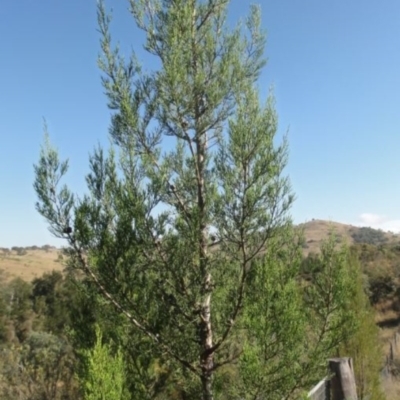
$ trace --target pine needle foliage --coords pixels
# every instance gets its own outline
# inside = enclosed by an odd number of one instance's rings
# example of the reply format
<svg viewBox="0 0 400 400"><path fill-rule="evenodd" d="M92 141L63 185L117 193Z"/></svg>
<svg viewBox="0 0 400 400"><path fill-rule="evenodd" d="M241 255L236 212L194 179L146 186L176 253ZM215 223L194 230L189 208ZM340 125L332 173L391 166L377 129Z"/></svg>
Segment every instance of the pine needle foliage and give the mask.
<svg viewBox="0 0 400 400"><path fill-rule="evenodd" d="M96 330L96 342L93 349L83 352L86 367L84 376L79 378L82 386L85 400L123 400L127 398L125 379L125 371L123 357L120 348L114 355L110 345L103 343L101 331L97 325Z"/></svg>
<svg viewBox="0 0 400 400"><path fill-rule="evenodd" d="M112 114L110 129L111 147L107 153L102 147L95 148L89 159L90 171L86 178L88 193L80 198L58 184L68 170L68 162L59 160L58 152L46 141L35 169L35 187L38 197L37 210L48 221L52 234L67 241L70 267L83 272L107 301L129 322L163 370L172 371L168 379L179 389L175 395L187 399L239 398L247 386L247 398L279 389L279 395L289 397L304 380L299 372L300 349L307 332L297 278L299 241L293 231L289 212L294 199L289 181L284 172L288 159L287 139L277 142L278 121L272 91L265 102L260 102L257 82L264 64L265 35L261 28L260 7L252 6L248 17L234 29L229 29L227 22L228 0L130 0L130 11L136 24L145 33L144 49L158 60L160 67L154 70L142 69L134 52L126 61L118 47L111 44L110 17L102 0L97 4L101 52L99 59L103 85ZM319 352L308 365L320 363L326 352ZM319 301L319 293L310 291L309 297ZM228 397L227 382L235 382ZM294 375L289 377L290 364L295 366Z"/></svg>

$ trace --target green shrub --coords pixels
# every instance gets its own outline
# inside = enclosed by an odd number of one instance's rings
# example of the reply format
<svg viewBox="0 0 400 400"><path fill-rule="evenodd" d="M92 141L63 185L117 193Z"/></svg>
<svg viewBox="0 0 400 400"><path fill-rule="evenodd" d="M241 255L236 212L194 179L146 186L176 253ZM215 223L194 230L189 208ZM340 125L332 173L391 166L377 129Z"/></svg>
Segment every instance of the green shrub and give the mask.
<svg viewBox="0 0 400 400"><path fill-rule="evenodd" d="M383 244L388 241L388 240L385 234L382 230L378 230L368 227L361 227L363 228L353 229L351 235L353 239L356 243L363 243L376 245Z"/></svg>
<svg viewBox="0 0 400 400"><path fill-rule="evenodd" d="M86 366L84 376L80 378L85 400L121 400L128 399L125 387L125 370L123 357L120 350L113 354L110 344L102 344L102 334L99 327L96 327L96 342L93 349L84 351L84 357Z"/></svg>

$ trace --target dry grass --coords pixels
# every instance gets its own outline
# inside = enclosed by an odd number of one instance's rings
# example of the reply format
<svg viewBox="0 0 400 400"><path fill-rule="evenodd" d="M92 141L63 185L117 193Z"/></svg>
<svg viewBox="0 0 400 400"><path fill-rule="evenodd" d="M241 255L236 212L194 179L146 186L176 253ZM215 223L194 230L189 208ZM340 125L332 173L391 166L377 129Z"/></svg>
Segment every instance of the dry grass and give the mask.
<svg viewBox="0 0 400 400"><path fill-rule="evenodd" d="M396 400L400 399L400 379L396 377L390 377L388 378L383 380L382 383L382 388L386 396L386 400Z"/></svg>
<svg viewBox="0 0 400 400"><path fill-rule="evenodd" d="M396 365L400 365L400 343L395 344L393 339L397 331L399 333L399 325L393 324L391 322L400 320L400 313L396 309L395 302L391 299L387 299L380 302L375 306L376 313L375 318L376 323L385 326L379 330L379 337L382 347L382 363L384 364L390 353L390 347L392 342L394 353L394 362ZM386 400L395 400L400 399L400 377L391 375L387 376L382 375L382 388L386 397Z"/></svg>
<svg viewBox="0 0 400 400"><path fill-rule="evenodd" d="M10 280L16 277L19 277L27 281L30 281L37 277L40 277L43 273L55 270L61 271L63 267L61 263L56 261L60 250L55 249L51 249L47 251L41 249L39 250L28 250L26 254L22 255L17 255L16 251L12 251L8 254L0 253L0 267L6 279Z"/></svg>
<svg viewBox="0 0 400 400"><path fill-rule="evenodd" d="M300 225L298 226L304 229L307 247L304 250L305 256L311 252L317 253L318 252L322 241L327 240L331 231L332 231L342 239L342 242L350 245L354 243L354 241L351 235L352 231L358 228L354 226L331 221L319 220L316 219ZM395 242L400 240L400 235L387 232L385 232L385 236L388 240L388 242Z"/></svg>
<svg viewBox="0 0 400 400"><path fill-rule="evenodd" d="M388 326L388 322L397 320L400 316L396 306L396 300L392 298L388 298L378 302L374 307L376 312L375 315L375 322L379 325L385 325L385 321Z"/></svg>

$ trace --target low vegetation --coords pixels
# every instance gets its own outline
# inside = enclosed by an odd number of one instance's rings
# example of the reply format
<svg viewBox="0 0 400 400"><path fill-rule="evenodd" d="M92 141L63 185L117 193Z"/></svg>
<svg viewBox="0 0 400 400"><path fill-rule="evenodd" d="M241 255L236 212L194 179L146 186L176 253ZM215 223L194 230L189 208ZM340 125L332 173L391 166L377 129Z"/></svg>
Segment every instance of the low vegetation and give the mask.
<svg viewBox="0 0 400 400"><path fill-rule="evenodd" d="M383 231L374 229L369 227L363 227L356 229L352 229L351 235L355 242L358 243L377 245L384 244L389 240Z"/></svg>
<svg viewBox="0 0 400 400"><path fill-rule="evenodd" d="M0 367L0 397L6 399L96 399L90 388L102 381L106 391L108 377L120 373L121 391L126 398L196 398L196 390L191 392L191 378L184 374L179 377L160 354L149 352L149 346L129 324L123 316L116 314L112 306L104 301L96 288L83 275L78 279L68 267L64 273L53 271L29 282L16 278L11 280L2 278L0 304L0 348L2 352ZM307 289L302 291L305 303L302 310L323 310L317 301L323 302L328 286L332 285L332 292L342 293L339 270L325 270L331 260L336 260L334 264L346 268L352 281L357 283L353 288L352 301L342 304L347 322L358 328L340 336L340 330L335 330L335 343L325 343L326 349L320 348L319 359L340 354L354 357L359 394L370 394L372 399L384 399L379 377L385 361L384 342L379 340L379 329L386 329L385 323L390 324L390 319L385 319L383 315L396 315L397 289L400 285L393 275L395 266L399 265L400 255L396 246L381 247L370 245L366 248L357 244L343 254L335 250L337 243L334 239L324 245L320 254L304 257L297 276ZM259 364L248 373L246 364L239 363L222 369L217 381L221 389L235 381L239 373L244 375L246 388L242 393L248 393L248 387L254 385L254 379L262 379L275 391L267 365ZM279 308L282 319L261 327L258 321L252 330L259 326L269 336L277 338L271 329L281 325L284 332L290 332L279 338L281 344L292 350L305 345L298 333L298 326L283 326L294 318L287 319L285 309ZM393 280L394 289L389 292L381 292L381 297L375 298L377 292L371 291L375 277L371 272L381 264L388 266L382 270L382 276ZM271 303L270 314L283 301L274 304L274 296L292 297L296 294L278 288L270 276L265 282L266 302ZM313 378L304 380L297 388L294 384L292 396L311 387L321 376L322 370L317 369ZM379 318L380 328L373 322L380 305L388 302L392 305ZM282 350L276 365L283 374L286 361ZM307 316L313 327L318 325L318 317L312 313ZM394 392L394 378L385 383L384 387ZM248 357L253 354L252 364L257 360L256 347L252 346ZM291 378L293 365L291 362L286 379ZM350 314L356 323L349 322ZM231 392L227 398L236 398ZM119 394L109 398L121 398ZM343 264L343 257L349 260ZM255 316L261 313L255 309ZM258 290L258 295L262 296L262 291Z"/></svg>

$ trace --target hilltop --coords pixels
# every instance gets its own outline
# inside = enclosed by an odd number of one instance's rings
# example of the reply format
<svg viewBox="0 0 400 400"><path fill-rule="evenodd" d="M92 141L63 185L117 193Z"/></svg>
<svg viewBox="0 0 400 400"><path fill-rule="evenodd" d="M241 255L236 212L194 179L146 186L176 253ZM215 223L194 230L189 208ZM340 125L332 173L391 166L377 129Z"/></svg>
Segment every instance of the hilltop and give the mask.
<svg viewBox="0 0 400 400"><path fill-rule="evenodd" d="M330 221L314 219L305 223L298 225L298 227L303 229L306 242L304 246L304 250L306 255L311 252L318 252L321 242L327 239L332 229L338 237L346 244L351 245L358 243L363 243L376 245L385 244L391 244L400 243L400 234L396 234L375 229L368 227L362 227Z"/></svg>

